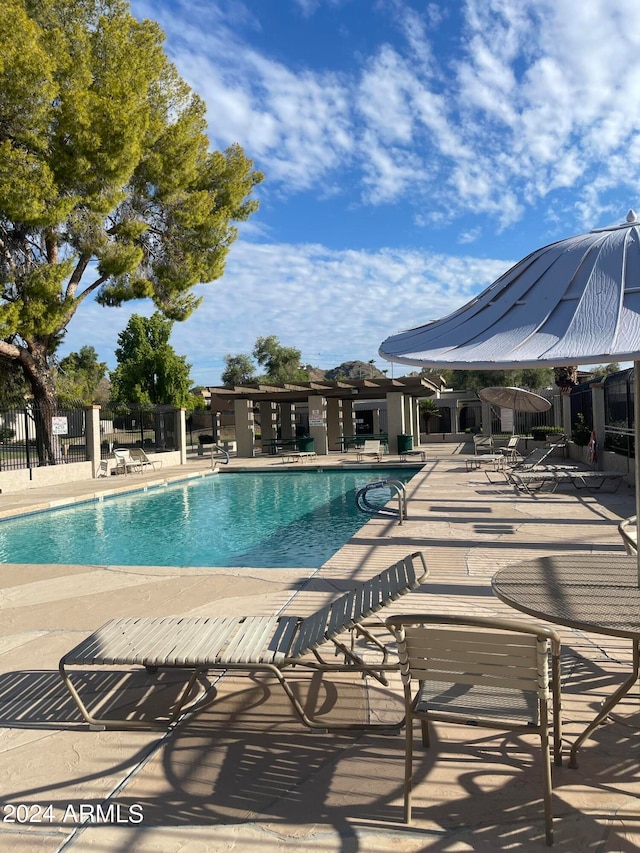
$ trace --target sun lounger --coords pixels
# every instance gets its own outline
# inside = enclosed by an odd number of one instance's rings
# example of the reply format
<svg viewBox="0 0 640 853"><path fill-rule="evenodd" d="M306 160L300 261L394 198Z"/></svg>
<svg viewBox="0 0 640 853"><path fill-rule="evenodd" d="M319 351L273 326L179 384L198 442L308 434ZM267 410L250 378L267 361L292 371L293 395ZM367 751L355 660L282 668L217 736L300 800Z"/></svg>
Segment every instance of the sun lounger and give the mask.
<svg viewBox="0 0 640 853"><path fill-rule="evenodd" d="M290 452L283 452L282 457L283 463L288 462L293 462L291 463L309 461L317 457L316 451L292 451Z"/></svg>
<svg viewBox="0 0 640 853"><path fill-rule="evenodd" d="M512 464L507 463L507 458L503 456L504 464L498 469L505 480L513 485L517 485L521 481L526 481L532 484L537 481L549 481L548 475L550 471L561 469L567 470L577 466L553 465L544 464L557 447L553 445L547 447L535 449L525 457ZM539 476L522 478L522 474L528 474L534 472ZM486 475L489 482L495 485L496 481L492 480L487 470Z"/></svg>
<svg viewBox="0 0 640 853"><path fill-rule="evenodd" d="M542 466L534 470L522 472L515 471L507 472L508 479L517 489L531 493L547 486L549 491L555 491L560 484L569 484L578 489L584 488L592 490L600 490L605 483L609 483L614 487L610 491L616 491L619 487L624 476L621 472L584 470L569 466Z"/></svg>
<svg viewBox="0 0 640 853"><path fill-rule="evenodd" d="M151 467L154 471L157 465L162 468L162 460L154 460L150 459L142 448L138 447L139 448L132 448L129 452L130 457L134 464L139 465L141 470L147 467Z"/></svg>
<svg viewBox="0 0 640 853"><path fill-rule="evenodd" d="M479 455L481 454L492 453L494 447L493 442L493 438L491 435L477 434L473 434L474 454Z"/></svg>
<svg viewBox="0 0 640 853"><path fill-rule="evenodd" d="M86 721L95 729L118 728L132 729L168 727L184 713L193 711L204 703L202 696L187 705L199 676L209 670L234 670L269 673L277 678L303 723L311 728L327 729L327 724L315 721L306 712L285 678L285 671L292 667L324 671L352 671L372 675L386 685L384 672L398 666L387 663L387 649L371 634L363 620L406 593L418 587L428 572L423 554L417 551L368 580L363 582L311 615L303 618L293 615L138 618L117 619L108 622L64 656L59 663L60 674ZM152 673L163 668L178 668L191 671L191 676L168 719L148 721L97 718L86 706L71 678L68 667L93 667L97 666L142 666ZM381 661L365 662L357 652L353 642L355 634L361 636L381 653ZM318 650L329 642L344 658L344 663L326 662ZM330 728L394 728L394 726L373 723L365 725L341 723ZM340 635L350 634L352 642L347 645Z"/></svg>
<svg viewBox="0 0 640 853"><path fill-rule="evenodd" d="M357 450L357 461L361 461L366 457L373 457L377 459L377 461L382 461L384 450L382 443L378 441L365 440L363 446Z"/></svg>
<svg viewBox="0 0 640 853"><path fill-rule="evenodd" d="M116 448L113 452L116 463L114 467L114 471L116 474L123 473L125 475L132 471L136 471L142 473L143 469L141 463L133 458L129 450Z"/></svg>
<svg viewBox="0 0 640 853"><path fill-rule="evenodd" d="M558 482L569 482L576 488L586 488L592 490L599 490L607 483L613 487L610 491L617 491L624 477L623 473L615 471L583 470L565 468L556 470L556 475Z"/></svg>

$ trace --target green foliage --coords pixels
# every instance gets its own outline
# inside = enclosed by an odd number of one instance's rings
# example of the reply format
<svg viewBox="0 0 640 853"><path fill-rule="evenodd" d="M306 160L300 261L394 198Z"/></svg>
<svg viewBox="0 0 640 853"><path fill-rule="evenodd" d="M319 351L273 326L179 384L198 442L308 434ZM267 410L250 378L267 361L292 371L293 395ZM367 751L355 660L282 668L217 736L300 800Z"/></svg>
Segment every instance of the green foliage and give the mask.
<svg viewBox="0 0 640 853"><path fill-rule="evenodd" d="M429 417L441 417L440 408L436 399L431 398L420 400L419 409L421 412Z"/></svg>
<svg viewBox="0 0 640 853"><path fill-rule="evenodd" d="M81 302L92 294L102 305L117 306L134 299L150 298L169 319L184 320L200 303L190 290L195 284L214 281L223 274L227 254L238 233L232 223L246 220L258 207L250 194L262 178L237 144L222 152L209 150L204 102L182 81L163 51L164 35L155 22L135 20L124 0L4 0L0 26L0 359L22 362L37 399L55 394L49 359Z"/></svg>
<svg viewBox="0 0 640 853"><path fill-rule="evenodd" d="M71 353L60 360L55 379L58 399L62 406L81 403L86 406L103 401L104 393L100 386L106 375L107 369L107 363L98 361L97 351L91 346L83 346L78 353Z"/></svg>
<svg viewBox="0 0 640 853"><path fill-rule="evenodd" d="M118 336L119 346L116 350L117 367L110 375L112 384L110 402L116 408L123 406L144 408L159 405L170 405L192 409L197 406L197 401L191 393L190 366L186 361L186 357L177 355L169 343L173 322L157 311L152 317L146 318L139 315L132 315L127 326Z"/></svg>
<svg viewBox="0 0 640 853"><path fill-rule="evenodd" d="M11 408L24 406L25 400L29 392L29 388L19 364L8 361L4 362L0 359L0 408Z"/></svg>
<svg viewBox="0 0 640 853"><path fill-rule="evenodd" d="M572 434L572 439L574 443L580 446L588 446L591 436L591 430L587 425L583 413L579 412L576 417L576 421L573 425Z"/></svg>
<svg viewBox="0 0 640 853"><path fill-rule="evenodd" d="M275 335L257 338L252 353L253 357L265 370L264 374L256 375L256 370L250 356L242 354L225 356L226 367L221 376L223 383L228 387L250 383L260 382L264 383L303 382L309 380L309 373L308 366L303 367L301 363L301 351L291 347L282 346Z"/></svg>
<svg viewBox="0 0 640 853"><path fill-rule="evenodd" d="M255 368L250 356L245 354L239 354L234 356L227 354L224 358L226 366L221 375L222 382L225 386L230 387L252 383L256 381L255 372Z"/></svg>
<svg viewBox="0 0 640 853"><path fill-rule="evenodd" d="M305 381L309 380L309 373L301 365L301 351L291 347L285 347L281 345L277 336L257 337L253 351L253 358L266 369L265 374L256 381L270 382Z"/></svg>
<svg viewBox="0 0 640 853"><path fill-rule="evenodd" d="M436 371L436 373L443 376L448 387L458 390L465 390L477 392L485 387L519 387L532 391L538 391L554 385L554 370L546 368L534 369L482 371L462 370L452 370Z"/></svg>

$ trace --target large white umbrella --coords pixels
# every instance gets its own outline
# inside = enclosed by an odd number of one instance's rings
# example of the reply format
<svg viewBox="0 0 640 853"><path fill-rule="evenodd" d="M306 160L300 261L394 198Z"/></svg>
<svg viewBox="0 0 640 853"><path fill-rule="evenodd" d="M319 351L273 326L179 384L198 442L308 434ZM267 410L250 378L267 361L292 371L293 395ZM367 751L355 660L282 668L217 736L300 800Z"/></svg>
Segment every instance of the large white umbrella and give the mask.
<svg viewBox="0 0 640 853"><path fill-rule="evenodd" d="M501 408L530 413L539 413L547 411L551 408L551 402L545 398L528 390L516 387L504 387L497 386L481 389L478 393L479 399ZM515 418L514 420L514 433L515 431Z"/></svg>
<svg viewBox="0 0 640 853"><path fill-rule="evenodd" d="M536 250L513 267L470 302L448 316L391 336L382 343L378 354L390 361L441 369L513 369L547 366L557 367L599 363L605 360L634 360L634 395L636 516L640 518L640 386L640 223L635 213L630 210L625 223L568 238Z"/></svg>

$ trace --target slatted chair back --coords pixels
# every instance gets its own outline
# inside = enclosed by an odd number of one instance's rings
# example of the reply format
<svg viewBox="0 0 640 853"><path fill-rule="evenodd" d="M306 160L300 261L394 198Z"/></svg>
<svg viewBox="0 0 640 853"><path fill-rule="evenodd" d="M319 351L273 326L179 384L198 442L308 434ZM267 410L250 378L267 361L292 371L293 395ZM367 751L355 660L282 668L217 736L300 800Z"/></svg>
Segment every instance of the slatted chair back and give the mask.
<svg viewBox="0 0 640 853"><path fill-rule="evenodd" d="M536 448L524 457L516 461L511 467L511 471L526 471L531 470L540 465L553 453L555 448L551 447L547 447L543 448Z"/></svg>
<svg viewBox="0 0 640 853"><path fill-rule="evenodd" d="M385 621L397 640L407 716L405 791L405 821L411 821L412 729L414 718L422 721L423 745L429 746L429 720L476 724L509 730L525 729L539 732L542 748L545 815L547 844L552 844L551 781L548 747L548 706L552 701L554 713L554 757L556 764L561 764L561 735L559 669L560 638L551 628L512 620L418 614L393 616ZM551 645L552 654L551 693L549 689L548 652Z"/></svg>

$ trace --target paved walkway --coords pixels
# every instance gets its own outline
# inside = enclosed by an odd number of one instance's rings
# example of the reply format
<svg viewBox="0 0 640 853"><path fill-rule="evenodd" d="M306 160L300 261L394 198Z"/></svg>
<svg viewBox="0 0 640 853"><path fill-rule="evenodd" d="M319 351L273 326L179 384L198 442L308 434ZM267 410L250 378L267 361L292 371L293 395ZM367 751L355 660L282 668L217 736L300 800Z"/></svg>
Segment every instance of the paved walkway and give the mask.
<svg viewBox="0 0 640 853"><path fill-rule="evenodd" d="M105 620L114 616L270 612L283 606L304 614L357 578L367 576L412 551L423 550L431 571L427 584L394 604L394 611L466 612L515 615L490 594L491 574L508 563L561 550L585 553L623 549L615 526L621 517L633 514L633 493L626 485L614 494L564 489L553 494L516 495L509 488L490 484L482 472L467 472L463 457L446 445L428 448L428 461L409 486L409 520L400 527L388 518L373 518L320 570L3 565L0 589L0 795L1 802L0 850L33 851L312 851L316 853L388 853L392 851L524 851L545 849L539 759L534 739L485 730L437 725L432 750L417 753L413 825L402 824L403 739L399 736L323 734L303 729L277 685L261 678L213 678L212 704L165 736L154 732L89 732L63 688L56 669L60 656ZM554 768L555 849L567 851L630 851L640 849L640 740L629 724L639 721L635 689L611 722L601 727L581 750L580 769ZM565 737L568 745L627 671L630 655L627 642L562 629ZM296 683L301 697L328 719L395 719L401 712L398 679L388 688L353 677L320 680L300 674ZM148 485L155 480L208 472L202 458L178 469L0 496L0 514L91 496L99 491ZM88 677L86 690L108 697L106 689L120 681L119 702L135 697L149 711L171 701L181 679L158 676L159 689L148 692L148 676L116 672ZM257 467L285 470L282 461L268 457L254 461ZM343 465L346 458L336 453L321 464Z"/></svg>

